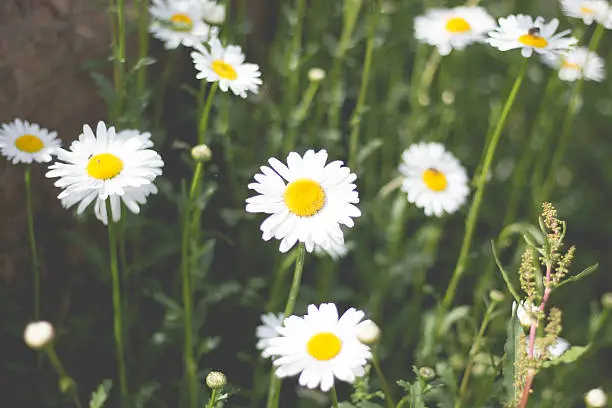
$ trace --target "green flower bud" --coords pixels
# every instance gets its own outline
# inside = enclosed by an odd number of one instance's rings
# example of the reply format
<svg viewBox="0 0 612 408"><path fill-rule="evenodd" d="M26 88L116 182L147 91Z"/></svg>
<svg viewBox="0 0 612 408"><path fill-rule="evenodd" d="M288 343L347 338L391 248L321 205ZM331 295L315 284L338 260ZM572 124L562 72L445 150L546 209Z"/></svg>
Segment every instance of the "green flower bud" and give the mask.
<svg viewBox="0 0 612 408"><path fill-rule="evenodd" d="M217 390L222 388L226 385L227 381L226 377L223 373L216 371L212 371L207 375L206 379L206 383L209 388Z"/></svg>

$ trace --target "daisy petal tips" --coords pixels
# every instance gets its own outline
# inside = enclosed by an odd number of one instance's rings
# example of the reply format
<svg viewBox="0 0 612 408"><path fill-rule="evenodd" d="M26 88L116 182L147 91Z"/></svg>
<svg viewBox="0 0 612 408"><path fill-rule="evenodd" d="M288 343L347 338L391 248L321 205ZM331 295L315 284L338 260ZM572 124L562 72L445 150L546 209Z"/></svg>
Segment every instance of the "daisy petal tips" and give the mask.
<svg viewBox="0 0 612 408"><path fill-rule="evenodd" d="M225 8L221 17L215 2L204 1L200 0L153 0L152 4L149 9L152 21L149 27L149 32L156 38L163 41L166 49L174 49L181 45L188 47L207 41L212 37L217 35L217 29L212 27L204 21L207 17L212 17L211 20L219 20L220 17L225 18Z"/></svg>
<svg viewBox="0 0 612 408"><path fill-rule="evenodd" d="M14 164L21 163L44 162L48 162L52 160L52 155L55 154L60 145L61 141L57 138L57 133L40 127L39 125L20 119L15 119L12 123L4 124L0 127L0 153Z"/></svg>
<svg viewBox="0 0 612 408"><path fill-rule="evenodd" d="M472 7L462 6L449 9L432 9L427 11L425 15L419 16L415 19L415 38L421 42L434 46L436 46L440 55L448 55L453 49L460 50L473 43L484 41L487 33L495 27L495 20L481 7Z"/></svg>
<svg viewBox="0 0 612 408"><path fill-rule="evenodd" d="M265 350L266 355L272 356L276 375L281 378L299 374L299 384L310 389L318 388L327 393L334 385L335 379L350 383L364 374L364 367L371 356L370 348L359 340L358 335L360 330L359 324L364 317L364 312L350 308L340 318L335 304L331 303L324 303L318 307L314 305L309 305L307 315L303 317L291 316L285 319L283 326L277 329L279 335L268 340L268 346Z"/></svg>
<svg viewBox="0 0 612 408"><path fill-rule="evenodd" d="M610 14L611 8L609 2L605 0L561 0L561 7L565 15L569 17L578 18L582 19L585 25L590 25L594 22L604 24L606 28L610 28Z"/></svg>
<svg viewBox="0 0 612 408"><path fill-rule="evenodd" d="M333 245L344 244L344 238L340 224L350 227L354 226L353 218L362 215L356 205L359 199L355 184L356 176L340 160L326 164L328 156L324 149L316 153L312 150L308 150L303 157L294 152L289 153L286 165L275 158L269 159L270 167L262 165L260 173L254 176L256 182L248 184L248 188L256 191L259 195L247 199L246 211L253 213L265 213L271 215L261 224L262 238L267 241L273 238L281 240L280 251L287 252L298 242L304 243L307 251L312 252L316 245L325 249Z"/></svg>
<svg viewBox="0 0 612 408"><path fill-rule="evenodd" d="M561 80L571 82L582 78L586 80L600 82L605 78L604 60L595 53L590 51L585 47L580 47L569 52L566 56L558 55L546 55L542 57L545 64L553 68L558 70L558 75Z"/></svg>
<svg viewBox="0 0 612 408"><path fill-rule="evenodd" d="M528 58L535 52L542 55L565 55L579 42L576 38L567 36L571 30L566 30L555 34L559 24L559 20L553 19L547 24L542 17L533 18L530 16L518 14L499 19L499 26L489 33L488 44L502 51L506 51L514 49L521 49L521 53L523 57Z"/></svg>

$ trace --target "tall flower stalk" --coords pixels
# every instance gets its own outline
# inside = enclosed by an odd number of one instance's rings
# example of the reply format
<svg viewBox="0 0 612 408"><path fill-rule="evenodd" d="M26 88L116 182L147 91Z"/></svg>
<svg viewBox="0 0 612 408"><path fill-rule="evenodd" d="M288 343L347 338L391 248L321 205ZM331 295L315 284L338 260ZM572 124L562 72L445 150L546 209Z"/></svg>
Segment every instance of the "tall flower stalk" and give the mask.
<svg viewBox="0 0 612 408"><path fill-rule="evenodd" d="M442 318L452 303L459 282L465 270L472 243L475 228L483 198L486 182L493 160L498 145L509 113L513 105L526 73L528 63L528 59L525 59L504 106L499 119L488 144L486 150L483 160L480 166L481 170L475 181L475 191L473 200L469 210L466 222L466 228L458 260L452 275L451 280L447 288L439 311L438 320Z"/></svg>
<svg viewBox="0 0 612 408"><path fill-rule="evenodd" d="M34 285L33 304L33 308L34 320L39 320L40 314L40 267L38 259L35 233L34 226L34 221L31 186L31 166L27 165L24 175L25 187L26 193L27 219L28 237L30 248L30 254L32 262L32 269Z"/></svg>
<svg viewBox="0 0 612 408"><path fill-rule="evenodd" d="M124 66L125 58L125 46L126 42L125 29L125 0L110 0L111 21L113 48L113 78L115 89L115 99L114 104L111 109L111 116L114 122L119 123L118 118L122 115L124 102L125 78L125 70Z"/></svg>

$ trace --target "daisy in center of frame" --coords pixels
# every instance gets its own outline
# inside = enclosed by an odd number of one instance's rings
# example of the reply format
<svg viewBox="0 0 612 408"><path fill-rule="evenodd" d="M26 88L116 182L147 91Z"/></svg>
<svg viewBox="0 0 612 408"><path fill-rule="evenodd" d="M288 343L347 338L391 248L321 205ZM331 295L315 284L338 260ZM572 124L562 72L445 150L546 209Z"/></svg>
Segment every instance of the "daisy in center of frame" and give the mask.
<svg viewBox="0 0 612 408"><path fill-rule="evenodd" d="M405 178L401 188L407 195L408 201L415 204L418 208L423 208L427 216L441 216L444 212L453 213L466 201L469 191L467 173L458 160L450 153L445 150L443 145L439 143L418 143L410 146L402 155L402 162L399 167L399 171Z"/></svg>
<svg viewBox="0 0 612 408"><path fill-rule="evenodd" d="M331 303L325 303L317 307L313 305L309 305L307 315L303 317L291 316L285 319L283 326L277 328L278 336L268 340L268 346L265 350L266 355L274 357L273 363L276 367L276 376L281 377L293 376L299 374L299 384L312 389L319 387L323 391L329 391L334 384L335 378L350 383L354 382L355 378L364 375L364 367L371 356L370 350L368 346L360 342L357 335L364 312L350 308L340 318L335 304Z"/></svg>
<svg viewBox="0 0 612 408"><path fill-rule="evenodd" d="M308 150L303 157L292 151L287 158L287 166L274 157L268 160L271 167L261 166L261 173L255 175L255 183L248 184L248 188L256 191L260 194L247 199L246 212L272 214L261 224L262 237L266 242L273 237L281 240L280 251L285 253L299 241L305 244L307 251L312 252L316 244L323 248L345 243L340 224L350 227L354 225L352 218L360 216L362 212L355 206L359 201L355 183L356 177L340 160L326 164L328 155L324 149L316 153L312 150Z"/></svg>

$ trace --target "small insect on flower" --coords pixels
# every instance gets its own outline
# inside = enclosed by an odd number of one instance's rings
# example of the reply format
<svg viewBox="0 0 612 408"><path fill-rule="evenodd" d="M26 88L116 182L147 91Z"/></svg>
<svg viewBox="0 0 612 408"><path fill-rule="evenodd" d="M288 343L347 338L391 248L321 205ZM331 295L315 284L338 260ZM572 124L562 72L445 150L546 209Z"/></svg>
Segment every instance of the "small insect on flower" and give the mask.
<svg viewBox="0 0 612 408"><path fill-rule="evenodd" d="M569 52L566 56L558 55L544 55L542 59L546 65L558 70L558 75L561 80L572 82L582 78L593 81L600 82L605 78L604 60L595 53L590 51L585 47L580 47Z"/></svg>
<svg viewBox="0 0 612 408"><path fill-rule="evenodd" d="M602 24L608 28L610 28L610 16L610 5L608 1L604 0L561 0L561 7L565 15L569 17L579 18L583 20L584 24L590 25L594 22Z"/></svg>
<svg viewBox="0 0 612 408"><path fill-rule="evenodd" d="M402 155L402 162L399 167L400 172L405 178L401 188L407 195L408 201L415 204L418 208L423 208L427 216L442 216L444 212L453 213L466 201L469 191L467 174L464 168L452 154L446 151L443 145L439 143L418 143L410 146Z"/></svg>
<svg viewBox="0 0 612 408"><path fill-rule="evenodd" d="M268 160L270 167L262 165L260 173L254 176L256 182L249 184L248 188L256 191L259 195L247 199L246 212L272 214L261 224L262 238L267 241L273 238L281 240L280 251L285 253L294 246L298 241L304 243L307 251L312 252L316 244L326 249L332 245L340 245L344 243L344 236L339 224L352 228L354 224L353 218L362 215L356 205L359 201L355 183L356 177L340 160L326 164L328 154L324 149L316 153L312 150L307 150L303 157L294 152L289 153L286 166L274 157Z"/></svg>
<svg viewBox="0 0 612 408"><path fill-rule="evenodd" d="M309 305L307 315L303 317L291 316L284 320L284 326L278 329L280 336L270 339L267 353L275 358L273 364L277 367L275 372L278 377L287 377L299 374L299 385L312 389L319 387L324 392L329 391L334 384L335 379L351 383L365 372L364 368L371 355L369 347L361 342L357 336L359 322L364 318L364 313L353 308L348 309L339 319L336 306L331 303L324 303L318 307L314 305Z"/></svg>
<svg viewBox="0 0 612 408"><path fill-rule="evenodd" d="M15 119L13 122L4 124L0 128L0 150L3 155L14 164L21 163L44 162L48 162L52 160L52 156L60 146L61 142L57 137L57 133L40 127L39 125L20 119Z"/></svg>
<svg viewBox="0 0 612 408"><path fill-rule="evenodd" d="M481 7L471 7L462 6L449 9L432 9L427 11L425 15L419 16L415 19L415 37L419 41L436 47L440 55L448 55L453 49L460 50L473 43L484 41L486 34L495 27L495 20Z"/></svg>
<svg viewBox="0 0 612 408"><path fill-rule="evenodd" d="M502 51L520 48L523 57L527 58L531 56L534 51L539 54L544 55L555 55L568 53L578 41L576 38L568 37L570 30L566 30L555 34L559 24L559 20L553 19L547 24L541 16L534 19L530 16L520 14L498 19L499 26L489 33L489 37L487 41L490 45Z"/></svg>
<svg viewBox="0 0 612 408"><path fill-rule="evenodd" d="M207 13L216 13L212 18L214 20L220 18L218 9L213 7L217 3L206 0L154 0L149 9L152 20L149 29L150 33L156 38L163 41L166 49L174 49L181 45L189 47L205 42L217 35L217 29L213 28L205 22ZM225 17L223 8L223 19Z"/></svg>
<svg viewBox="0 0 612 408"><path fill-rule="evenodd" d="M194 45L195 51L191 53L195 68L199 71L196 75L196 79L203 79L209 82L218 82L220 90L227 92L229 88L234 94L243 98L247 97L247 91L257 94L260 86L263 83L261 79L261 73L257 64L245 63L245 57L240 46L231 45L223 47L219 39L215 37L209 41L210 51L204 46L200 44Z"/></svg>

